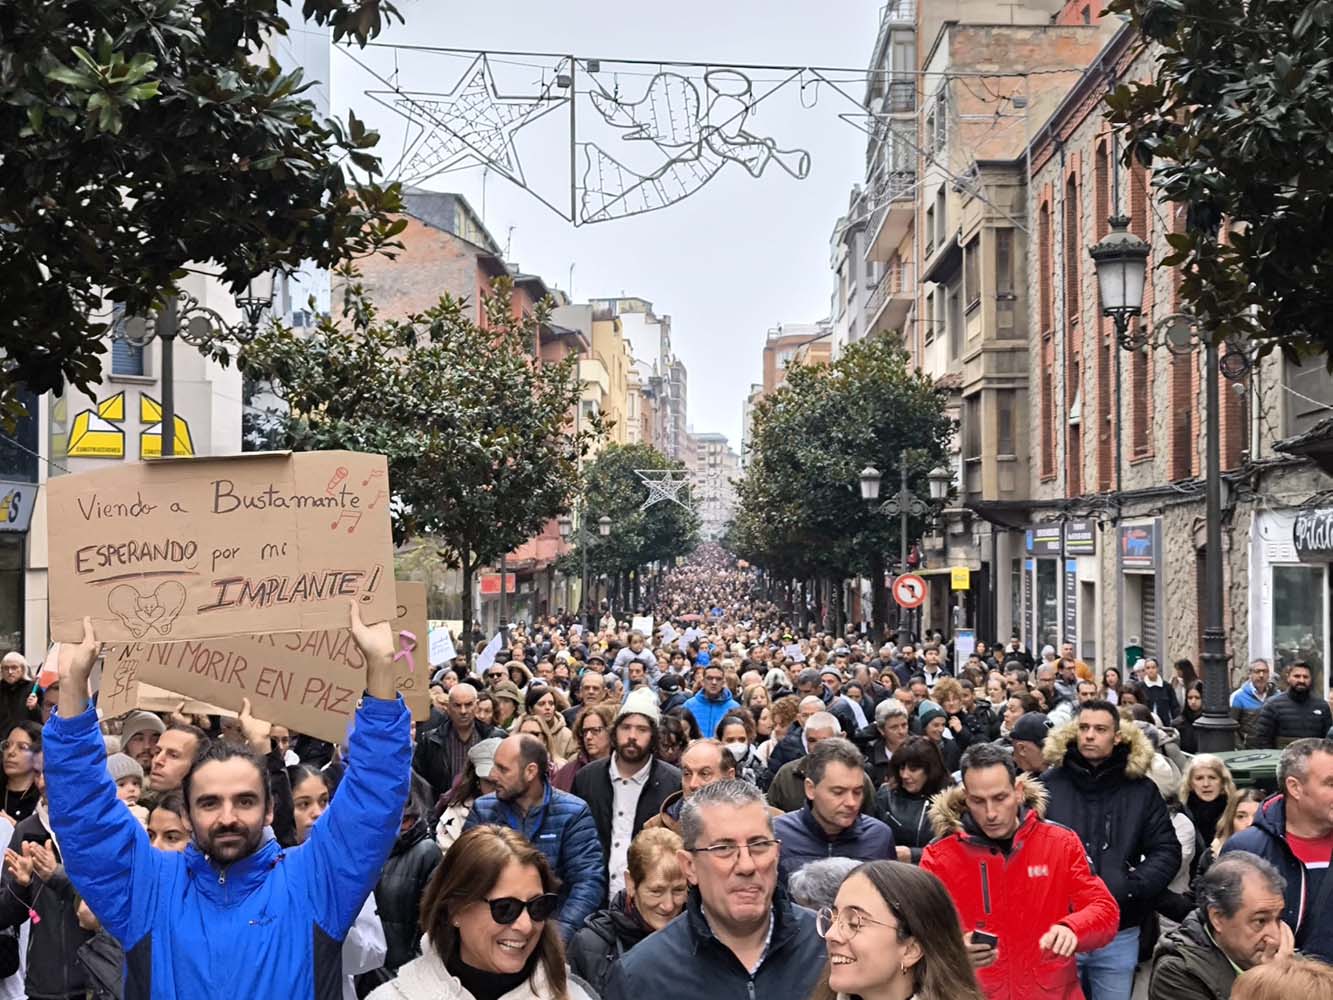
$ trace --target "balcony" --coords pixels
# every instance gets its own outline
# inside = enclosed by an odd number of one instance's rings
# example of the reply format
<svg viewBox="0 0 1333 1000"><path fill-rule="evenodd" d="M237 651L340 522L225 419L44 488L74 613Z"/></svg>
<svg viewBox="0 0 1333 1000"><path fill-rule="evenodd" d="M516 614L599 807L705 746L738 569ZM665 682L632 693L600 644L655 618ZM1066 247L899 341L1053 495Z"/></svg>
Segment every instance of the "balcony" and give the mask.
<svg viewBox="0 0 1333 1000"><path fill-rule="evenodd" d="M867 243L865 259L876 261L889 261L906 235L915 213L916 174L913 169L879 172L876 183L871 184L870 203L876 206L869 228L871 236Z"/></svg>
<svg viewBox="0 0 1333 1000"><path fill-rule="evenodd" d="M905 25L909 26L914 24L916 5L915 0L892 0L881 9L881 29L890 25Z"/></svg>
<svg viewBox="0 0 1333 1000"><path fill-rule="evenodd" d="M883 112L891 115L910 114L915 111L916 85L912 79L890 81L884 101Z"/></svg>
<svg viewBox="0 0 1333 1000"><path fill-rule="evenodd" d="M866 308L867 324L867 335L874 336L888 331L901 330L916 293L915 271L910 263L901 262L886 270L872 291Z"/></svg>

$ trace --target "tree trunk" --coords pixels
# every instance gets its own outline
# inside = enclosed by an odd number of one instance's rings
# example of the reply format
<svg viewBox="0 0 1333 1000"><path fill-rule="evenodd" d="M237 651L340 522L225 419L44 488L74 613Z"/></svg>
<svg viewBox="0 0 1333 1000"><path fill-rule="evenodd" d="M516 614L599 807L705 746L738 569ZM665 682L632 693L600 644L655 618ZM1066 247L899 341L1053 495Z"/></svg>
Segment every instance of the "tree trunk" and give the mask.
<svg viewBox="0 0 1333 1000"><path fill-rule="evenodd" d="M877 550L871 556L872 610L873 629L871 635L877 649L884 641L887 634L888 608L888 592L885 582L885 566L882 553Z"/></svg>
<svg viewBox="0 0 1333 1000"><path fill-rule="evenodd" d="M642 605L640 581L640 571L636 569L633 573L632 578L632 598L635 609L640 609Z"/></svg>
<svg viewBox="0 0 1333 1000"><path fill-rule="evenodd" d="M472 628L473 624L472 615L472 592L474 565L469 555L465 550L461 561L462 579L462 649L467 665L471 669L472 643Z"/></svg>
<svg viewBox="0 0 1333 1000"><path fill-rule="evenodd" d="M830 608L831 630L837 637L839 642L844 634L845 625L844 602L844 581L838 578L830 578L829 582L830 596Z"/></svg>

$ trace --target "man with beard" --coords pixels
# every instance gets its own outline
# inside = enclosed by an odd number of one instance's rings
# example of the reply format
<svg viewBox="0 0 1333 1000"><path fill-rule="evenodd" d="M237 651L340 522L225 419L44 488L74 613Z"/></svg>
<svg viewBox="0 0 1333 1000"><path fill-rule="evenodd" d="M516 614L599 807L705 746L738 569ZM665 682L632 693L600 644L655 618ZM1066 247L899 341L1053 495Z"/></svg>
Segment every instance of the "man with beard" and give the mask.
<svg viewBox="0 0 1333 1000"><path fill-rule="evenodd" d="M1292 662L1287 669L1287 691L1268 699L1260 712L1255 728L1254 740L1250 745L1257 748L1283 749L1297 739L1325 737L1330 728L1330 707L1327 701L1312 695L1312 670L1306 662L1298 660Z"/></svg>
<svg viewBox="0 0 1333 1000"><path fill-rule="evenodd" d="M87 618L82 642L61 645L59 710L46 727L44 745L52 830L63 851L69 880L110 934L125 946L125 995L227 1000L238 997L337 997L341 991L341 944L375 883L396 838L410 783L410 714L395 690L394 636L388 622L364 626L356 602L349 602L352 634L366 662L366 691L356 712L347 766L336 797L301 846L285 848L264 833L274 811L264 762L249 745L218 742L210 746L187 773L182 787L195 841L182 854L153 850L147 833L119 799L108 771L96 712L89 708L88 680L100 649Z"/></svg>
<svg viewBox="0 0 1333 1000"><path fill-rule="evenodd" d="M610 897L623 889L629 844L647 821L659 813L665 800L682 786L680 770L655 756L660 718L657 695L649 688L639 688L628 695L618 711L613 734L613 751L608 758L589 762L574 779L573 793L586 802L593 815L607 868Z"/></svg>
<svg viewBox="0 0 1333 1000"><path fill-rule="evenodd" d="M463 826L465 830L480 824L505 825L518 832L546 856L562 886L558 915L564 937L567 941L592 913L598 910L605 892L606 876L597 831L587 804L573 795L552 788L547 779L549 759L544 743L532 735L518 734L504 739L496 749L490 780L496 784L496 791L477 799Z"/></svg>

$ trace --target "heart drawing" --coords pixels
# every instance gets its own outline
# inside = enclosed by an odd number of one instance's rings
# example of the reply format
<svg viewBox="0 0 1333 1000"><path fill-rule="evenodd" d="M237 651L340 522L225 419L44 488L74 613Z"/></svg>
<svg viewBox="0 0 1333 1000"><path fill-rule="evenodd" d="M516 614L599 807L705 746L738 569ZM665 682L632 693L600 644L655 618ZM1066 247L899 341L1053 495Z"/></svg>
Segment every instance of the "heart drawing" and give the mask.
<svg viewBox="0 0 1333 1000"><path fill-rule="evenodd" d="M108 597L108 609L120 620L137 640L154 629L164 636L169 635L174 622L182 610L186 600L186 589L181 583L174 581L163 581L151 593L144 595L131 585L121 584L112 589Z"/></svg>

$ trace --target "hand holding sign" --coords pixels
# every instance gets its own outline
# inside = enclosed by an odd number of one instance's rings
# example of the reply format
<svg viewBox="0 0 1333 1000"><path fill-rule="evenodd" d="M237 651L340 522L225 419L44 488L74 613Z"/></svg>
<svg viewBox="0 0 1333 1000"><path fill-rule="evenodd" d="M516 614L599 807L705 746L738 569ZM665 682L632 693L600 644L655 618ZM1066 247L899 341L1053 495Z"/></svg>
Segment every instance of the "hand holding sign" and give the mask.
<svg viewBox="0 0 1333 1000"><path fill-rule="evenodd" d="M82 714L88 706L90 677L100 651L100 644L95 638L90 618L84 617L83 622L83 640L78 643L65 642L61 644L59 655L59 677L60 683L58 709L60 716L68 719Z"/></svg>
<svg viewBox="0 0 1333 1000"><path fill-rule="evenodd" d="M365 660L367 677L366 689L370 696L382 700L392 700L396 697L394 633L388 621L369 626L363 623L358 603L353 600L348 602L350 610L352 635Z"/></svg>

